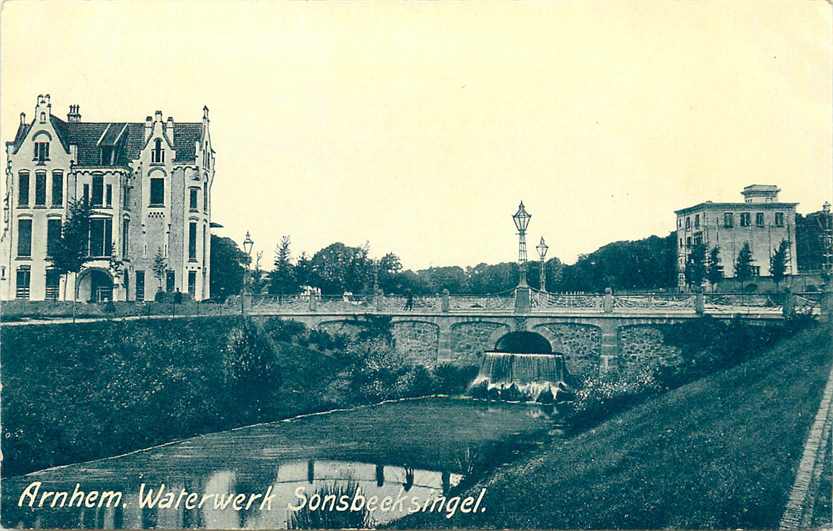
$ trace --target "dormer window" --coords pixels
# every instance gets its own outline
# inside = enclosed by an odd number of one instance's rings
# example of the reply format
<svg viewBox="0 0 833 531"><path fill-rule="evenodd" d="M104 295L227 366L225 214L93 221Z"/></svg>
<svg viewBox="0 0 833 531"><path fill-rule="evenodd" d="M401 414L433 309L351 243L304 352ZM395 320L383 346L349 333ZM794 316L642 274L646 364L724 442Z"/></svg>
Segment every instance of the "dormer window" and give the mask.
<svg viewBox="0 0 833 531"><path fill-rule="evenodd" d="M165 153L162 147L162 140L157 138L154 142L154 146L151 152L152 157L151 158L152 163L164 163L164 155Z"/></svg>
<svg viewBox="0 0 833 531"><path fill-rule="evenodd" d="M45 123L46 121L46 114L45 112L41 112L39 116L39 119L40 123Z"/></svg>
<svg viewBox="0 0 833 531"><path fill-rule="evenodd" d="M100 165L113 165L114 148L113 146L101 146L100 151Z"/></svg>
<svg viewBox="0 0 833 531"><path fill-rule="evenodd" d="M49 160L49 142L35 142L34 147L34 160L40 163L44 163Z"/></svg>

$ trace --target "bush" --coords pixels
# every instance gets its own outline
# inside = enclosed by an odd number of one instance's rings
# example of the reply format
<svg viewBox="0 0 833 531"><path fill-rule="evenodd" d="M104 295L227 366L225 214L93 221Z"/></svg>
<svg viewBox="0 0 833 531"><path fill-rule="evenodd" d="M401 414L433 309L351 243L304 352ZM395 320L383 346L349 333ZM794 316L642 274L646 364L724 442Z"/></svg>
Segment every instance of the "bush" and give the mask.
<svg viewBox="0 0 833 531"><path fill-rule="evenodd" d="M464 366L458 366L446 363L435 367L433 371L433 376L436 381L436 387L439 392L450 394L461 394L465 392L477 376L480 367L474 365Z"/></svg>
<svg viewBox="0 0 833 531"><path fill-rule="evenodd" d="M226 345L223 354L223 372L225 386L235 405L240 411L244 420L254 420L259 419L266 403L271 403L273 397L281 385L281 376L278 366L276 344L262 327L251 320L244 320L241 324L231 329L227 335Z"/></svg>

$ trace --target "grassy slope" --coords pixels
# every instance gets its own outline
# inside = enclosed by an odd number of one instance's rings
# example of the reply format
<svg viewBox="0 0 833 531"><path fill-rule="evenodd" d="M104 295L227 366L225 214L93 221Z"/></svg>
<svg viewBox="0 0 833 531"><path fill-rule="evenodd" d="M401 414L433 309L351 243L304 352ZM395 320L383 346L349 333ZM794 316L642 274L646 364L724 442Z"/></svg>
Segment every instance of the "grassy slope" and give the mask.
<svg viewBox="0 0 833 531"><path fill-rule="evenodd" d="M222 354L229 329L239 321L235 317L142 321L123 321L1 328L2 366L3 475L17 475L41 468L104 457L192 435L223 430L260 419L244 418L230 402L223 383ZM279 343L279 359L283 380L277 385L278 394L263 421L329 408L324 390L342 366L323 353L294 344Z"/></svg>
<svg viewBox="0 0 833 531"><path fill-rule="evenodd" d="M567 440L557 441L527 458L500 469L486 480L485 513L474 515L461 514L449 521L441 515L414 515L397 523L402 527L559 527L563 528L682 527L775 527L778 523L831 365L830 342L827 330L813 329L786 340L770 351L731 370L697 381L617 416L594 429Z"/></svg>

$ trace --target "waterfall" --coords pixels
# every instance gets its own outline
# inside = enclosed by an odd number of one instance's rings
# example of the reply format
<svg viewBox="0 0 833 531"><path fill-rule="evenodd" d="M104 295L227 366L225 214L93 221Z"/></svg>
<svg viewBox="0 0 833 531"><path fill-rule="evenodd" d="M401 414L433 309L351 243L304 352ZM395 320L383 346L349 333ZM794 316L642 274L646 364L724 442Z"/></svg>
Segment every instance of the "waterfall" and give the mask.
<svg viewBox="0 0 833 531"><path fill-rule="evenodd" d="M566 391L564 359L562 355L494 352L485 352L478 375L472 385L471 392L475 397L479 393L491 397L498 397L510 400L539 400L547 389L553 400Z"/></svg>

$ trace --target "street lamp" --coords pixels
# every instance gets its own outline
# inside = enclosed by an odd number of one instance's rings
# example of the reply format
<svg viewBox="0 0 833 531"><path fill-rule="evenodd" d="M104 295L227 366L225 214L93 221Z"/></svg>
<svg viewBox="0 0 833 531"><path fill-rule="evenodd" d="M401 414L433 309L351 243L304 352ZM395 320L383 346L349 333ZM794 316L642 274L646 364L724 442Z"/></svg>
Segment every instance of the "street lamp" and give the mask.
<svg viewBox="0 0 833 531"><path fill-rule="evenodd" d="M545 282L546 278L545 271L545 258L548 251L549 247L546 243L544 237L542 236L539 243L536 247L540 260L540 283L539 288L541 292L546 292L546 287Z"/></svg>
<svg viewBox="0 0 833 531"><path fill-rule="evenodd" d="M251 238L249 230L247 231L243 243L244 252L246 253L247 257L246 266L243 273L243 280L241 288L241 315L245 316L245 310L244 306L246 286L248 281L248 275L251 259L251 254L254 242Z"/></svg>
<svg viewBox="0 0 833 531"><path fill-rule="evenodd" d="M512 217L518 233L519 239L519 246L518 263L520 271L520 275L518 287L527 287L526 268L527 257L526 236L526 232L531 216L525 209L523 202L521 202L516 213Z"/></svg>

